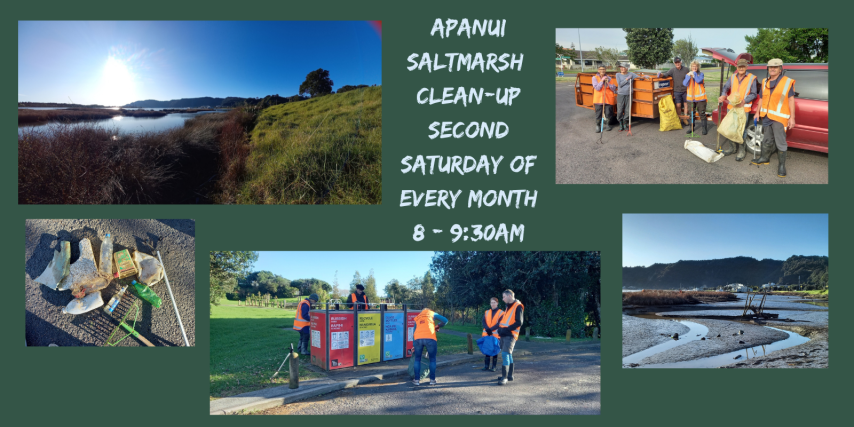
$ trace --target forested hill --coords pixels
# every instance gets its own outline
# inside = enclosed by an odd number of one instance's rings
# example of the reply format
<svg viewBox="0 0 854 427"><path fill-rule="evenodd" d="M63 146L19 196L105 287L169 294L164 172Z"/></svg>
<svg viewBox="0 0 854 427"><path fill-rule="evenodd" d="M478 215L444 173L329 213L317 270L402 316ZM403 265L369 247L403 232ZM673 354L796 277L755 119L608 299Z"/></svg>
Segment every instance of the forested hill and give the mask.
<svg viewBox="0 0 854 427"><path fill-rule="evenodd" d="M758 260L750 257L737 257L711 260L683 261L667 264L656 263L648 267L623 267L623 286L647 289L663 289L717 287L730 283L742 283L749 286L756 286L771 282L783 285L798 283L799 274L802 283L817 284L825 284L827 280L828 257L820 256L793 256L785 261L769 259Z"/></svg>

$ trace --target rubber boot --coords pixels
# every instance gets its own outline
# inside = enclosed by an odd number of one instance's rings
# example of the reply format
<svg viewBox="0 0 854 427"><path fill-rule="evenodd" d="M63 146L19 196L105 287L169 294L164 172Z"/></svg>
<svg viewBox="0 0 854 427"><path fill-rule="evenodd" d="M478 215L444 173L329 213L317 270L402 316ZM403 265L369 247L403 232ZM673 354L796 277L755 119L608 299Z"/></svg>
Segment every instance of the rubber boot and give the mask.
<svg viewBox="0 0 854 427"><path fill-rule="evenodd" d="M735 160L740 162L744 160L746 154L745 147L745 143L741 143L743 144L737 144L738 146Z"/></svg>
<svg viewBox="0 0 854 427"><path fill-rule="evenodd" d="M484 371L490 371L490 364L491 358L487 357L485 363L485 367L481 370Z"/></svg>
<svg viewBox="0 0 854 427"><path fill-rule="evenodd" d="M691 123L689 123L688 126L689 130L685 133L688 134L692 134L694 131L694 125Z"/></svg>
<svg viewBox="0 0 854 427"><path fill-rule="evenodd" d="M498 378L498 384L501 385L506 385L507 381L508 381L507 374L507 366L502 366L502 376Z"/></svg>
<svg viewBox="0 0 854 427"><path fill-rule="evenodd" d="M621 132L626 130L627 129L626 122L625 120L620 120L620 130Z"/></svg>
<svg viewBox="0 0 854 427"><path fill-rule="evenodd" d="M785 164L787 152L785 151L778 151L777 154L778 154L778 158L779 164L777 173L778 177L784 178L786 177L786 173ZM512 368L512 363L511 366Z"/></svg>
<svg viewBox="0 0 854 427"><path fill-rule="evenodd" d="M761 153L759 158L752 161L751 160L751 164L756 165L768 165L770 162L770 157L776 144L772 141L767 141L763 139L761 147Z"/></svg>
<svg viewBox="0 0 854 427"><path fill-rule="evenodd" d="M507 380L509 381L513 381L514 379L513 375L514 369L514 363L510 363Z"/></svg>
<svg viewBox="0 0 854 427"><path fill-rule="evenodd" d="M707 135L708 132L707 127L707 119L704 115L702 118L702 135Z"/></svg>
<svg viewBox="0 0 854 427"><path fill-rule="evenodd" d="M607 131L611 131L612 129L612 127L610 123L610 121L609 119L606 123L606 129Z"/></svg>
<svg viewBox="0 0 854 427"><path fill-rule="evenodd" d="M600 133L601 131L601 123L597 123L596 128L595 134L596 133Z"/></svg>

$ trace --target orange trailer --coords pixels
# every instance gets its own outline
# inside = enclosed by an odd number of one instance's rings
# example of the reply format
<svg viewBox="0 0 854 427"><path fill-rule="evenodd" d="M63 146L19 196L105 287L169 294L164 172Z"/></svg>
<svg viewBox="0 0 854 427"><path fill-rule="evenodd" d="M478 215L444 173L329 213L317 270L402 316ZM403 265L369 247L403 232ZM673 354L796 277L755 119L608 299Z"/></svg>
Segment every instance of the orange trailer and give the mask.
<svg viewBox="0 0 854 427"><path fill-rule="evenodd" d="M659 117L658 101L666 96L672 96L673 85L670 77L660 78L640 72L642 73L634 73L640 76L649 76L652 80L633 80L634 91L631 109L631 116L655 119ZM578 73L575 82L575 88L576 106L593 110L593 91L592 78L596 73ZM615 79L617 73L605 73Z"/></svg>

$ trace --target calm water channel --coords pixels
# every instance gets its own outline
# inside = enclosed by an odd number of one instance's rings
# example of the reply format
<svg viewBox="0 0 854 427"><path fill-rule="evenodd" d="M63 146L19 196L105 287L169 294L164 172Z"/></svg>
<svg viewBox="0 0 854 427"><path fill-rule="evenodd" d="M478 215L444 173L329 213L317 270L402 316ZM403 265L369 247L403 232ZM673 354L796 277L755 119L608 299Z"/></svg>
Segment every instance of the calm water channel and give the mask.
<svg viewBox="0 0 854 427"><path fill-rule="evenodd" d="M155 131L161 131L182 126L186 120L196 117L202 114L224 112L228 110L219 110L217 111L206 111L194 113L174 113L159 117L137 117L117 116L109 119L94 121L97 125L110 129L114 129L121 133L125 133ZM46 130L53 126L57 126L59 123L52 122L50 123L35 125L23 125L18 127L18 133L20 137L25 129L31 129Z"/></svg>

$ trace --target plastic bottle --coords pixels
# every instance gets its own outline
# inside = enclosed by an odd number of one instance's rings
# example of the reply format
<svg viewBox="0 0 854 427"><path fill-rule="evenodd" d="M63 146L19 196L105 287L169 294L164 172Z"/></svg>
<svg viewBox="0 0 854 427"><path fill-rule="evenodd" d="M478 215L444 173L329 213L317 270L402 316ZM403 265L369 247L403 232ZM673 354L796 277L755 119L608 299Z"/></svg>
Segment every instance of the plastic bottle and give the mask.
<svg viewBox="0 0 854 427"><path fill-rule="evenodd" d="M107 233L105 238L101 246L100 262L99 267L99 271L102 276L109 277L113 277L112 268L113 240L111 234Z"/></svg>
<svg viewBox="0 0 854 427"><path fill-rule="evenodd" d="M114 295L106 305L104 309L105 313L111 314L120 302L122 297L126 291L128 286L126 284L121 290Z"/></svg>

